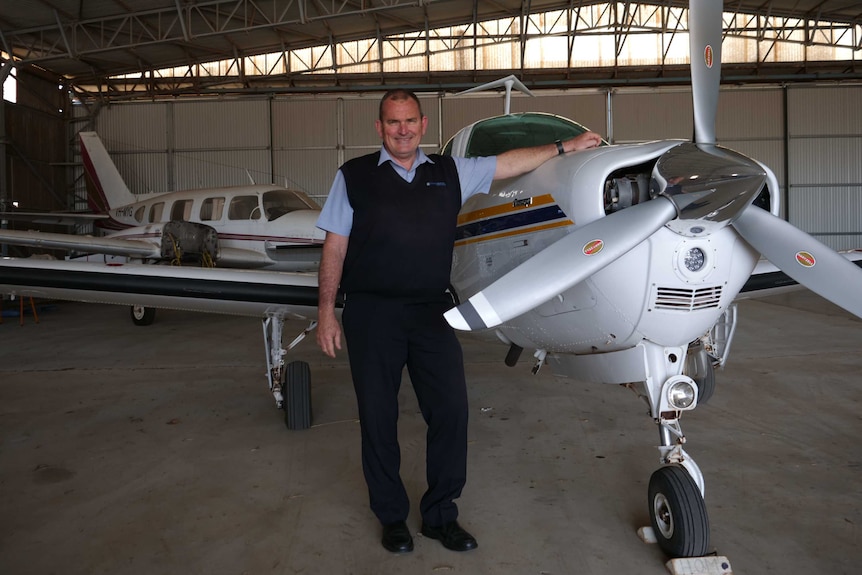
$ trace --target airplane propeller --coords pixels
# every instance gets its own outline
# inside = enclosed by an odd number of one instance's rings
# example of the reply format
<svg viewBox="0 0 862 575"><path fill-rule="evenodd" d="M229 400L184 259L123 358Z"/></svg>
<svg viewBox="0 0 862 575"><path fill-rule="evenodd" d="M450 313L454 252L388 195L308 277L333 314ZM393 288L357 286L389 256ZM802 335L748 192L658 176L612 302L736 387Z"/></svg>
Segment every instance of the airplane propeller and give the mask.
<svg viewBox="0 0 862 575"><path fill-rule="evenodd" d="M653 180L660 189L653 200L632 206L580 227L520 265L444 315L455 329L472 330L494 327L526 312L560 294L613 262L666 225L681 235L698 235L729 224L753 247L795 281L862 318L862 299L858 295L858 286L862 285L862 269L805 233L752 203L765 186L766 175L758 163L742 155L715 145L715 125L720 79L722 24L722 2L700 1L690 3L689 13L694 121L694 142L673 147L659 159L653 172Z"/></svg>
<svg viewBox="0 0 862 575"><path fill-rule="evenodd" d="M800 284L862 319L862 298L859 293L862 282L862 269L806 233L783 220L760 208L749 206L734 223L733 227L747 242L778 268Z"/></svg>

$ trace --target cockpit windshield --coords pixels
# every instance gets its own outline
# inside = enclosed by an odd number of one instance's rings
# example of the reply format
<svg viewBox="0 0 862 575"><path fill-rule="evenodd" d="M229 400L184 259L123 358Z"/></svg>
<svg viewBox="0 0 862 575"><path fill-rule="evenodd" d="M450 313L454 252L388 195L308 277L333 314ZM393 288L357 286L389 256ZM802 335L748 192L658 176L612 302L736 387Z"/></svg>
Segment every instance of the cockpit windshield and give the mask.
<svg viewBox="0 0 862 575"><path fill-rule="evenodd" d="M268 221L271 221L287 213L298 210L316 210L320 208L315 204L301 192L290 190L271 190L263 193L263 202L264 212Z"/></svg>
<svg viewBox="0 0 862 575"><path fill-rule="evenodd" d="M571 138L588 131L585 127L564 117L545 113L518 113L481 120L465 130L469 130L469 139L466 145L464 157L494 156L512 149L540 145ZM458 139L463 135L464 129L446 143L443 154L451 155ZM458 143L459 148L464 144Z"/></svg>

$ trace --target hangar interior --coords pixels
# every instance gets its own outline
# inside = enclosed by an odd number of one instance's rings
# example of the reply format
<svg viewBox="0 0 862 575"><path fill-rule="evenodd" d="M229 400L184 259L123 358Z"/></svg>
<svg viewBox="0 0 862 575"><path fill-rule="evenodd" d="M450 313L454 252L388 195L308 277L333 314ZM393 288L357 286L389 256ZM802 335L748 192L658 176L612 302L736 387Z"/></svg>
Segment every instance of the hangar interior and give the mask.
<svg viewBox="0 0 862 575"><path fill-rule="evenodd" d="M141 1L133 7L117 2L52 1L34 5L7 5L0 14L4 45L2 75L16 102L4 101L0 202L33 210L87 210L76 132L93 129L101 135L131 190L136 194L266 181L301 189L322 204L339 163L377 145L372 123L380 90L404 85L423 95L431 124L423 145L434 151L462 126L503 109L499 94L456 95L465 89L514 73L537 97L514 96L513 111L544 111L572 118L616 143L692 137L685 2L625 3L530 1L465 2L443 1L337 2L223 0L203 2ZM852 1L725 2L722 81L717 130L718 143L760 159L778 175L784 217L835 249L856 247L862 210L862 167L852 160L862 155L860 12Z"/></svg>
<svg viewBox="0 0 862 575"><path fill-rule="evenodd" d="M643 495L655 458L655 431L638 401L612 386L590 386L503 367L504 348L468 341L471 417L471 480L463 498L465 523L478 532L480 552L456 556L420 539L413 557L392 557L378 546L359 471L358 430L346 356L327 360L309 339L298 350L315 371L315 426L301 434L285 432L264 391L258 323L241 318L167 312L146 335L131 331L113 306L71 304L49 312L41 324L0 324L1 503L7 519L0 531L0 571L12 573L589 573L667 573L662 552L637 540L636 529L647 522ZM572 118L617 144L692 136L692 110L684 18L687 2L607 2L536 0L139 0L44 0L0 6L0 69L7 99L0 98L0 202L3 210L84 210L87 204L77 133L97 131L134 194L265 181L301 190L322 205L338 165L380 146L372 125L383 90L404 85L418 92L431 125L422 145L434 152L463 125L503 110L502 93L459 94L478 84L514 73L536 96L513 95L512 111L542 111ZM715 398L686 422L706 477L715 553L729 557L737 573L856 573L860 555L859 412L860 320L807 292L740 303L743 320ZM741 0L724 2L726 60L718 107L717 142L763 161L778 177L783 217L834 249L860 248L862 234L862 7L849 0ZM412 495L421 495L423 479L422 426L412 393L403 394L404 471ZM590 42L603 46L596 56L581 57ZM3 246L4 254L27 255L31 249ZM640 58L644 37L657 59Z"/></svg>

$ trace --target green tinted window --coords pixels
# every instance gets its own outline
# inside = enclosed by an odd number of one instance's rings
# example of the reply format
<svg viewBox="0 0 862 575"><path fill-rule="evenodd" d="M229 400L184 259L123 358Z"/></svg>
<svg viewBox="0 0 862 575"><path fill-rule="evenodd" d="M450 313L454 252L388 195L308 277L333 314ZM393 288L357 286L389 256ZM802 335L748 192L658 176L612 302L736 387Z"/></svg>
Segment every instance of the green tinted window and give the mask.
<svg viewBox="0 0 862 575"><path fill-rule="evenodd" d="M538 113L523 113L496 117L481 121L474 125L467 148L466 157L491 156L513 149L551 143L557 140L569 139L587 131L582 125L562 117L550 114ZM451 154L453 139L444 146L443 154Z"/></svg>

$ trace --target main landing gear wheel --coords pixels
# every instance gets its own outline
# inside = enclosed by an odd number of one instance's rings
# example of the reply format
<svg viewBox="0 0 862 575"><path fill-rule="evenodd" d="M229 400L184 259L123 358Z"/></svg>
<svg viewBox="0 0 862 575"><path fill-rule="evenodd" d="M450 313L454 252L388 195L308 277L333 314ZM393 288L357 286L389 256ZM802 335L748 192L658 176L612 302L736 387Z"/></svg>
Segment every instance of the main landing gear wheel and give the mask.
<svg viewBox="0 0 862 575"><path fill-rule="evenodd" d="M135 326L148 326L152 324L154 320L156 312L156 308L150 308L139 305L134 305L130 307L130 316Z"/></svg>
<svg viewBox="0 0 862 575"><path fill-rule="evenodd" d="M285 423L288 429L295 430L307 429L311 424L311 377L309 363L302 361L294 361L285 365L285 380L282 391L284 398Z"/></svg>
<svg viewBox="0 0 862 575"><path fill-rule="evenodd" d="M708 554L709 538L709 524L705 504L697 485L685 469L676 465L668 465L657 470L652 474L649 484L649 510L652 526L660 547L670 558L687 557L699 557Z"/></svg>

